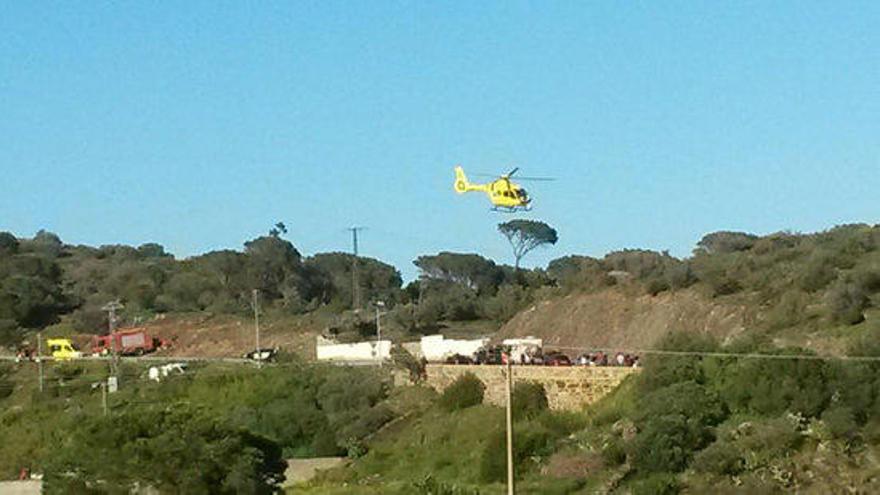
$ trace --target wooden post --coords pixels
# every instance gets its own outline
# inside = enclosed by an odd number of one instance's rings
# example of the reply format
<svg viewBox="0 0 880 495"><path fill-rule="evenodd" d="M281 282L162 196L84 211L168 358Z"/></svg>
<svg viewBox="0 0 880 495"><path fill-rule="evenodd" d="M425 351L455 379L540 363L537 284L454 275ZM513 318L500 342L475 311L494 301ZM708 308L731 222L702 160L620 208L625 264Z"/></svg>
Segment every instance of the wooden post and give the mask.
<svg viewBox="0 0 880 495"><path fill-rule="evenodd" d="M107 391L107 382L103 381L101 384L102 398L102 402L103 416L107 416L108 412Z"/></svg>
<svg viewBox="0 0 880 495"><path fill-rule="evenodd" d="M510 353L508 353L507 359L506 402L506 421L507 443L507 477L508 495L514 495L515 491L514 484L513 440L512 409L512 366Z"/></svg>
<svg viewBox="0 0 880 495"><path fill-rule="evenodd" d="M36 359L38 365L39 383L39 391L41 394L44 390L44 376L42 354L42 335L40 331L38 334L38 347Z"/></svg>

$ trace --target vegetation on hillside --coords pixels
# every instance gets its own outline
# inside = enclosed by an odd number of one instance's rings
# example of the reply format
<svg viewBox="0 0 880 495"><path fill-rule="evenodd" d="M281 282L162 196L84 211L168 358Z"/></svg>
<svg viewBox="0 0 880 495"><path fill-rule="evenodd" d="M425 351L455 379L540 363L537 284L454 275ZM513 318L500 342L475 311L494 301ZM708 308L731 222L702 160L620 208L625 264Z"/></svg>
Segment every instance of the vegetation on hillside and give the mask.
<svg viewBox="0 0 880 495"><path fill-rule="evenodd" d="M144 380L144 367L124 363L120 391L109 396L109 409L102 413L100 388L92 386L107 377L106 363L56 364L47 367L45 392L37 392L34 364L4 366L0 387L6 392L0 403L0 479L13 479L22 468L45 474L50 493L82 492L83 486L100 486L100 492L127 493L133 486L152 486L166 492L182 489L188 493L266 493L282 479L284 458L347 455L362 451L364 439L401 413L386 403L391 390L386 376L373 369L310 365L295 359L258 370L250 368L225 368L220 365L192 367L186 374L173 376L160 383Z"/></svg>
<svg viewBox="0 0 880 495"><path fill-rule="evenodd" d="M755 327L771 332L792 328L807 331L862 323L880 291L880 228L857 223L814 234L777 233L765 236L723 231L703 236L690 258L678 259L664 252L630 249L610 253L602 258L571 255L552 260L546 269L521 270L494 262L477 254L443 252L414 259L421 276L403 288L398 270L373 258L357 258L362 301L384 300L391 309L388 331L412 334L436 331L444 321L486 320L502 323L538 300L571 293L592 292L618 286L650 295L690 288L722 302L731 299L760 311ZM97 333L106 328L103 304L118 298L127 306L122 315L130 322L158 313L188 311L235 314L250 312L251 291L259 288L265 311L295 314L325 308L340 314L351 308L353 256L342 253L322 253L306 258L275 227L270 234L245 242L243 251L221 250L177 261L159 245L86 247L65 245L56 235L42 231L31 239L18 239L7 233L0 233L0 335L8 344L21 336L21 329L40 328L64 316L76 330ZM361 338L375 331L372 319L351 315L340 320L340 330Z"/></svg>

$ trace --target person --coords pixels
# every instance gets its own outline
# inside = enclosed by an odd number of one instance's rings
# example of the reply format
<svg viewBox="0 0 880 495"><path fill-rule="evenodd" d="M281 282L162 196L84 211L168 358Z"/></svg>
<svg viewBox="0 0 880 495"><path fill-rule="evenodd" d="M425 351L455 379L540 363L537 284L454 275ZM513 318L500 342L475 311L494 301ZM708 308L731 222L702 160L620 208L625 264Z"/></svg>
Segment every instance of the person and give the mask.
<svg viewBox="0 0 880 495"><path fill-rule="evenodd" d="M623 353L619 352L618 352L616 356L616 363L619 367L624 365L625 358Z"/></svg>

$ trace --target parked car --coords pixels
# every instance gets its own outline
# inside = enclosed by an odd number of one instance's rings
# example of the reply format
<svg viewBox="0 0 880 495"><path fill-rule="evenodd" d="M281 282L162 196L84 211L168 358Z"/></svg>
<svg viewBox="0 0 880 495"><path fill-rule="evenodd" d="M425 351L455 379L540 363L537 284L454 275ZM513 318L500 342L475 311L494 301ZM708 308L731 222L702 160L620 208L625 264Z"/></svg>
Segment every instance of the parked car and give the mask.
<svg viewBox="0 0 880 495"><path fill-rule="evenodd" d="M572 363L570 358L566 355L558 351L555 351L544 354L544 364L551 366L570 366Z"/></svg>
<svg viewBox="0 0 880 495"><path fill-rule="evenodd" d="M278 348L263 348L261 349L256 349L247 353L245 353L243 357L250 360L265 362L270 361L268 362L274 361L277 356L278 352Z"/></svg>
<svg viewBox="0 0 880 495"><path fill-rule="evenodd" d="M446 364L454 364L458 365L465 364L474 364L473 358L463 355L459 354L455 354L448 357L445 361Z"/></svg>
<svg viewBox="0 0 880 495"><path fill-rule="evenodd" d="M502 346L494 346L489 348L485 348L478 351L475 356L475 360L476 364L503 364L502 354L507 350Z"/></svg>

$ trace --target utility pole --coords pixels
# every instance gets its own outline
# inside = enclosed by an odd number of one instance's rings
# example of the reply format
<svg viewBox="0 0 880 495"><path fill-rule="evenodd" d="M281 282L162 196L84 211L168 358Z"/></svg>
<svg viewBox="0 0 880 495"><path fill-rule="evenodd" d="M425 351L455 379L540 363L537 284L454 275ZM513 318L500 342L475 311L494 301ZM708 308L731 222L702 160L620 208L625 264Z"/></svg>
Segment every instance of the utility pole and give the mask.
<svg viewBox="0 0 880 495"><path fill-rule="evenodd" d="M42 354L42 336L41 332L38 332L38 346L37 354L36 358L38 366L39 382L39 392L42 393L44 389L44 376Z"/></svg>
<svg viewBox="0 0 880 495"><path fill-rule="evenodd" d="M114 335L116 322L116 311L123 309L125 307L117 300L107 303L101 309L108 312L108 320L109 334L112 344L112 352L111 371L112 379L118 388L119 362L119 353L117 347L117 340Z"/></svg>
<svg viewBox="0 0 880 495"><path fill-rule="evenodd" d="M383 314L385 314L380 311L385 307L384 301L376 301L375 305L376 317L377 340L376 347L376 352L380 367L382 366L381 345L381 324L380 319Z"/></svg>
<svg viewBox="0 0 880 495"><path fill-rule="evenodd" d="M512 373L511 356L508 351L506 370L506 422L507 444L507 477L508 495L514 495L515 491L514 486L513 442L512 407Z"/></svg>
<svg viewBox="0 0 880 495"><path fill-rule="evenodd" d="M260 340L259 317L259 289L253 289L252 293L255 325L255 343L256 347L255 354L257 361L257 367L261 369L262 359L262 354L260 350Z"/></svg>
<svg viewBox="0 0 880 495"><path fill-rule="evenodd" d="M365 227L354 226L347 229L352 232L353 254L352 279L352 307L355 311L359 310L361 305L359 280L358 267L358 232L365 229Z"/></svg>
<svg viewBox="0 0 880 495"><path fill-rule="evenodd" d="M102 406L103 416L107 416L108 412L107 391L107 382L103 380L100 384L102 395Z"/></svg>

